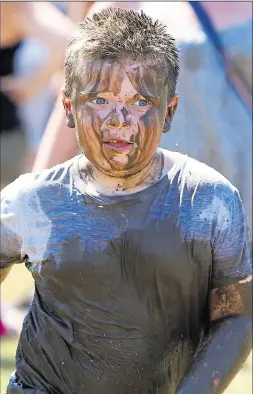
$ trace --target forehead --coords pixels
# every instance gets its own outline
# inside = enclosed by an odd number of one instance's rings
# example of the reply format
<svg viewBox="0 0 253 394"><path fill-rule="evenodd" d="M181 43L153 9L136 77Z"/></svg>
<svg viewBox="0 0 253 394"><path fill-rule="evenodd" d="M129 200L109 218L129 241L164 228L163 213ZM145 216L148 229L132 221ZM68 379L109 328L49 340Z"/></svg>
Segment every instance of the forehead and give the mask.
<svg viewBox="0 0 253 394"><path fill-rule="evenodd" d="M160 95L161 88L164 88L164 79L160 73L156 64L145 64L142 62L126 60L116 61L113 59L99 59L101 60L85 61L79 75L78 91L81 91L85 94L93 94L105 92L109 92L117 95L124 91L134 94L138 93L145 96L147 95L156 97Z"/></svg>

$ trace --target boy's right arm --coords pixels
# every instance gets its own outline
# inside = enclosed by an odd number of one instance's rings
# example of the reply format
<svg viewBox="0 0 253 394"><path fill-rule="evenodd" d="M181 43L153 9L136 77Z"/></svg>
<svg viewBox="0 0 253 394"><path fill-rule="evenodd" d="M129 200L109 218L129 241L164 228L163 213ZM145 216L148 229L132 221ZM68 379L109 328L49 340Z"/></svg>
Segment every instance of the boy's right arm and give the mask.
<svg viewBox="0 0 253 394"><path fill-rule="evenodd" d="M5 279L9 273L14 263L22 263L21 253L22 239L21 222L20 217L20 213L19 204L20 206L19 196L20 186L22 182L22 176L1 191L1 236L0 259L0 283L2 283Z"/></svg>

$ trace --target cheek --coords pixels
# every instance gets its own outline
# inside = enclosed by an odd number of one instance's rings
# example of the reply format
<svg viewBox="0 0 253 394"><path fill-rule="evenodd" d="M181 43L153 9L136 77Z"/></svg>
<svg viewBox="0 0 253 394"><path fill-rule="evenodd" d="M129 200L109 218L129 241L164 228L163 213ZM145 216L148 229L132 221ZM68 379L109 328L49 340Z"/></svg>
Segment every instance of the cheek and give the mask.
<svg viewBox="0 0 253 394"><path fill-rule="evenodd" d="M144 115L142 114L129 113L128 118L130 122L131 126L131 130L134 135L138 133L139 127L140 122Z"/></svg>
<svg viewBox="0 0 253 394"><path fill-rule="evenodd" d="M152 148L156 149L157 145L158 145L160 140L161 134L160 115L159 117L160 112L155 108L152 108L140 119L139 124L139 139L138 137L140 147L145 150L152 150Z"/></svg>
<svg viewBox="0 0 253 394"><path fill-rule="evenodd" d="M88 107L80 107L76 112L76 116L78 129L79 137L82 141L89 141L94 140L94 137L99 137L99 133L101 122L100 118L97 112L97 111L94 110Z"/></svg>
<svg viewBox="0 0 253 394"><path fill-rule="evenodd" d="M97 115L98 115L101 120L101 122L105 121L110 115L115 108L115 105L109 104L108 104L104 106L104 108L97 110L95 110Z"/></svg>

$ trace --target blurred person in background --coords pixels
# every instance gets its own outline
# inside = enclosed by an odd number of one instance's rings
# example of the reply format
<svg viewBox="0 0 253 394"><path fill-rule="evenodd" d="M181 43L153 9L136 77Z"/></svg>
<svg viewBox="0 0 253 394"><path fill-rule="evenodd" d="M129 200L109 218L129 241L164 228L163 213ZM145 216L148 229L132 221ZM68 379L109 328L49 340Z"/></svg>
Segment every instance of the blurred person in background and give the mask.
<svg viewBox="0 0 253 394"><path fill-rule="evenodd" d="M175 117L172 132L163 136L160 146L167 149L175 149L182 153L186 153L212 166L228 178L240 191L249 219L252 215L252 117L241 97L235 93L228 79L223 65L211 39L206 34L190 2L140 2L134 4L135 10L142 9L151 16L159 19L168 25L171 32L177 40L181 51L181 61L182 65L179 79L178 90L180 98L178 109L178 113ZM230 57L243 75L250 88L252 87L252 3L242 2L203 2L202 6L211 20ZM78 149L74 133L68 130L65 124L63 107L59 97L46 129L33 169L37 171L48 168L73 156ZM100 8L114 3L96 3L88 10L88 16ZM252 232L252 223L250 219L250 228ZM59 147L59 137L62 141ZM72 3L74 9L76 3ZM132 8L133 4L127 5Z"/></svg>
<svg viewBox="0 0 253 394"><path fill-rule="evenodd" d="M0 66L1 89L0 93L1 115L1 183L5 184L16 178L22 171L23 161L26 157L26 169L30 170L43 132L54 103L55 97L50 87L51 77L62 68L67 38L71 32L73 25L70 20L66 17L51 4L47 2L1 2L1 33ZM25 140L20 132L20 125L25 134Z"/></svg>
<svg viewBox="0 0 253 394"><path fill-rule="evenodd" d="M47 121L53 106L55 96L50 86L50 81L54 73L58 72L63 65L64 53L66 46L66 41L73 27L71 21L49 3L21 2L1 2L0 69L1 86L0 95L1 168L1 188L13 180L23 172L24 168L30 170ZM17 333L17 314L15 308L10 305L5 306L1 302L0 336L8 336ZM2 313L3 306L5 311L8 310L9 320L6 313Z"/></svg>

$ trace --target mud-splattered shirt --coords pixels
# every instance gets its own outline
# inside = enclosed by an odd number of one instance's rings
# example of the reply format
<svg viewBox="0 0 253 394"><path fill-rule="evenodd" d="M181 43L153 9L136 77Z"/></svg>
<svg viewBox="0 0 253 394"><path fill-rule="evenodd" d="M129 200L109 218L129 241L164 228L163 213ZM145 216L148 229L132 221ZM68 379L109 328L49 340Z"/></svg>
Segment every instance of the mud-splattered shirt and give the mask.
<svg viewBox="0 0 253 394"><path fill-rule="evenodd" d="M8 393L24 393L29 388L33 388L32 393L75 394L175 393L177 385L184 375L208 327L208 300L211 289L232 284L252 273L251 262L251 250L245 214L238 191L221 175L207 166L193 159L185 157L154 185L140 192L125 196L97 197L89 195L79 171L79 156L67 162L37 174L25 174L2 191L1 263L3 268L12 263L24 263L35 279L35 295L25 320L18 347L16 359L16 375L10 381Z"/></svg>

